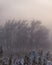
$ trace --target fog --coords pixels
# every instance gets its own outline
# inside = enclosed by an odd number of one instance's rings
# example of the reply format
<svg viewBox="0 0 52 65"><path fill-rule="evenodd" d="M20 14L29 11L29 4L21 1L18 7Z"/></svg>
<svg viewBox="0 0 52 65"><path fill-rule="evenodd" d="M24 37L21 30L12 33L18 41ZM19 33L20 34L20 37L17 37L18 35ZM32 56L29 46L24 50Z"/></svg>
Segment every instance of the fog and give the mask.
<svg viewBox="0 0 52 65"><path fill-rule="evenodd" d="M36 19L40 20L45 24L51 26L48 24L52 24L51 20L52 22L52 0L4 0L6 1L0 0L0 16L1 24L3 20L4 21L7 19L13 18L20 19L18 18L25 19Z"/></svg>
<svg viewBox="0 0 52 65"><path fill-rule="evenodd" d="M20 19L24 20L22 19L26 20L30 20L33 19L41 21L43 24L44 25L50 30L50 41L52 37L52 33L51 35L52 31L52 28L51 30L52 26L52 0L0 0L0 24L4 24L6 21L10 19L10 20L14 19L18 20Z"/></svg>

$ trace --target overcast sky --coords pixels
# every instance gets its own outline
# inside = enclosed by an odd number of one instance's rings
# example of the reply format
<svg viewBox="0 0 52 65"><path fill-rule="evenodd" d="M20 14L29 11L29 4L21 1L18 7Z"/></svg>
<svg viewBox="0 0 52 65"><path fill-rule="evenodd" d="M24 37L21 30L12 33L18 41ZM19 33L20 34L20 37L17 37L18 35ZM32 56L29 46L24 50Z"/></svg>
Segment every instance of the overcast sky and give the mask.
<svg viewBox="0 0 52 65"><path fill-rule="evenodd" d="M24 19L34 19L42 21L45 25L50 27L51 29L52 23L52 0L0 0L0 23L4 23L5 20L10 19L16 18L17 19L21 19L19 18Z"/></svg>

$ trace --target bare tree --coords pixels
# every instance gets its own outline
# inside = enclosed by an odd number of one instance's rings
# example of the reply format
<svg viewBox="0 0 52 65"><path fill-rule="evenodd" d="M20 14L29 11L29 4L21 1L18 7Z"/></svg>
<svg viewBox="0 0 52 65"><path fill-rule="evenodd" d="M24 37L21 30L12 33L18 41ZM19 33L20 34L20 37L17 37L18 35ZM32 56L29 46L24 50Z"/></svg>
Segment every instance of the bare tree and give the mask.
<svg viewBox="0 0 52 65"><path fill-rule="evenodd" d="M37 48L35 49L40 48L48 48L49 44L48 31L49 30L38 21L33 21L35 20L31 21L30 25L29 26L28 21L22 20L24 21L18 20L20 21L11 20L13 21L9 21L5 23L5 25L0 27L0 32L1 30L0 35L0 45L2 43L3 46L4 44L5 51L7 49L9 53L11 51L12 54L12 51L17 51L22 50L20 51L24 50L23 51L28 49L32 49Z"/></svg>

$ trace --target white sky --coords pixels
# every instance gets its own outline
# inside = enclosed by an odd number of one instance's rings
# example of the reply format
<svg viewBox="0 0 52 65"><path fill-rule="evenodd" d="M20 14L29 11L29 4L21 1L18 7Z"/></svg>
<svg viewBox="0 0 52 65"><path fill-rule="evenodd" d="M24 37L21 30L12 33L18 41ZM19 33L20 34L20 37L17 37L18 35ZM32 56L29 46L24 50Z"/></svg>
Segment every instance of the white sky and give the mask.
<svg viewBox="0 0 52 65"><path fill-rule="evenodd" d="M42 21L43 23L51 28L52 24L52 0L0 0L0 23L2 23L6 20L12 18L21 19L19 18L24 19L34 19Z"/></svg>

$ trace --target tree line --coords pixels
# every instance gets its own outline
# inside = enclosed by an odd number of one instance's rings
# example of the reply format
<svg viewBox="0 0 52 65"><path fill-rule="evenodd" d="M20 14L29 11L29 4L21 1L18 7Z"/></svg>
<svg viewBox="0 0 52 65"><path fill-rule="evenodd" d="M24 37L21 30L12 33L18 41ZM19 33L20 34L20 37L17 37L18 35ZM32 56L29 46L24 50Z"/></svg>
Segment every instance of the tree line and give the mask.
<svg viewBox="0 0 52 65"><path fill-rule="evenodd" d="M33 20L32 21L22 20L24 21L20 20L18 21L12 20L11 22L10 20L3 25L4 26L0 25L0 45L3 46L4 50L10 52L15 51L19 51L19 50L23 51L21 50L25 51L26 49L26 51L34 49L35 47L36 49L39 48L48 49L49 47L49 37L48 36L49 32L47 28L40 23L42 22ZM27 49L28 49L29 50L27 50Z"/></svg>

